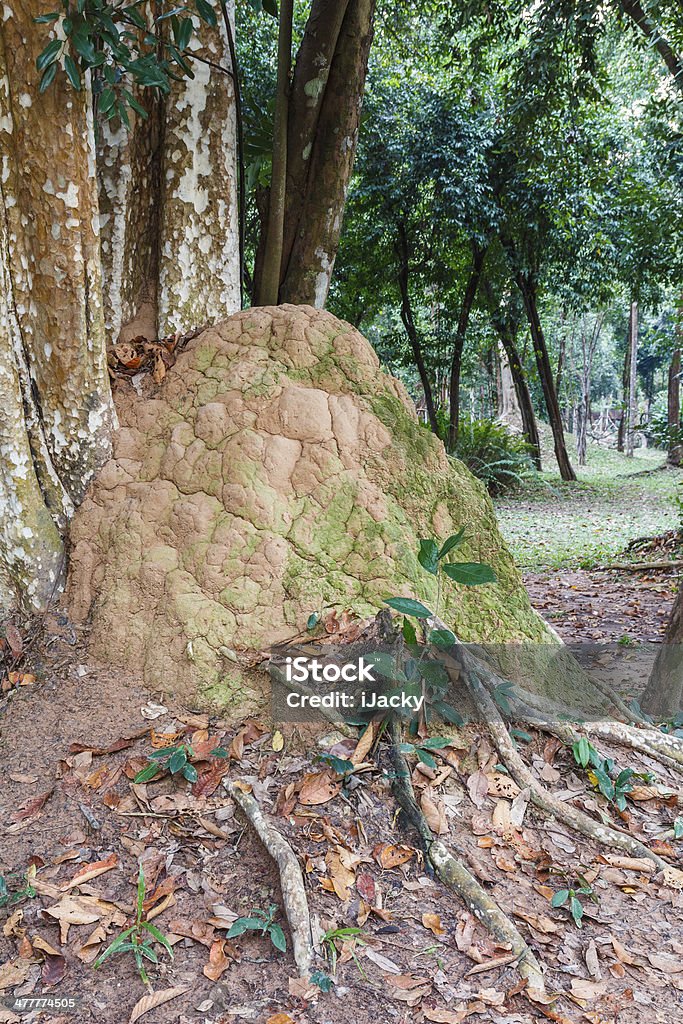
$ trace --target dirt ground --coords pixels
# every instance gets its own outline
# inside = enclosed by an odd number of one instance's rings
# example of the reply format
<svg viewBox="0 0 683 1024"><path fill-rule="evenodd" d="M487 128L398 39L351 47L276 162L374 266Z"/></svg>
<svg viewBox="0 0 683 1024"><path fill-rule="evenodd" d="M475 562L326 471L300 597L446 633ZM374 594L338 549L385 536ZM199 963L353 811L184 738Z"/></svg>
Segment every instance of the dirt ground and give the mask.
<svg viewBox="0 0 683 1024"><path fill-rule="evenodd" d="M18 683L0 701L0 872L11 892L21 889L26 871L35 892L0 910L0 994L8 1007L21 997L78 998L76 1010L0 1011L0 1021L103 1022L152 1022L343 1024L348 1021L522 1024L537 1020L669 1024L680 1017L683 1001L683 892L665 885L648 862L626 862L537 813L497 769L497 757L482 728L451 729L452 744L437 753L437 770L414 766L413 779L424 811L447 843L460 845L471 871L514 920L547 969L547 988L559 998L542 1007L526 998L514 969L457 897L428 875L415 836L399 817L391 793L385 743L375 745L345 787L314 758L323 747L348 758L356 743L324 729L316 738L295 728L280 733L267 720L231 725L192 709L177 707L129 679L89 662L81 637L66 623L50 617L46 634L33 648ZM289 933L284 954L258 934L226 940L227 927L255 907L282 906L277 870L222 786L222 775L247 782L271 821L289 839L305 871L314 935L349 927L361 932L337 937L336 982L328 994L297 979ZM671 581L577 572L541 573L527 579L534 602L568 640L660 635L671 598ZM656 784L644 783L621 817L597 792L558 740L539 735L519 741L525 760L554 793L618 824L655 848L681 868L679 844L666 836L678 814L680 776L623 749L600 748L621 764L655 772ZM114 955L95 970L92 962L133 918L138 861L143 864L147 887L146 911L173 945L173 961L158 944L159 965L148 964L152 988L169 1000L149 1009L139 1002L147 993L128 955ZM132 780L152 752L178 736L193 745L198 782L170 779L135 784ZM551 907L553 892L578 886L577 872L588 880L593 894L583 897L583 928L576 927L566 909ZM231 752L229 760L208 756L218 744ZM320 957L319 970L332 975L332 965Z"/></svg>

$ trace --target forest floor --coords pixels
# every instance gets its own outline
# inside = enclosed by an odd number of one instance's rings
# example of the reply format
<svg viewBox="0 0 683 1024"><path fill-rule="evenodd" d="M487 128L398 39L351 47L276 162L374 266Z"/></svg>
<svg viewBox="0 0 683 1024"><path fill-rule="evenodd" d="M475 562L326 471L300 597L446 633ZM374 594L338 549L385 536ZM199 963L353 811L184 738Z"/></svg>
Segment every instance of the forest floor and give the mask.
<svg viewBox="0 0 683 1024"><path fill-rule="evenodd" d="M420 805L446 843L459 846L470 870L512 918L547 969L547 988L559 998L545 1007L527 999L505 949L495 944L458 898L428 873L415 836L396 813L385 742L374 743L345 784L317 758L323 749L348 760L356 744L330 728L276 727L266 719L233 725L197 710L183 708L88 660L83 637L61 616L51 614L0 702L0 875L17 899L0 911L0 1024L19 1021L175 1024L250 1022L257 1024L387 1024L458 1023L523 1024L544 1019L601 1024L670 1024L683 1010L683 892L664 884L651 862L620 857L537 812L498 769L498 757L481 725L449 730L450 744L435 753L436 769L416 762L411 773ZM567 640L652 638L661 633L674 590L669 575L600 572L582 569L577 561L530 560L525 571L533 601ZM642 784L621 814L608 804L560 741L538 733L519 742L530 770L557 796L616 823L681 867L679 844L667 837L678 814L680 777L646 756L600 743L601 753L657 777L654 784ZM336 983L327 994L296 976L276 868L224 788L228 778L248 783L272 824L288 839L303 866L313 929L325 952L337 949ZM129 955L114 955L95 970L93 964L134 915L138 861L143 865L147 888L145 912L173 945L173 960L157 945L159 964L147 965L155 994L150 1000ZM194 784L164 773L155 781L133 782L153 750L181 741L191 742L198 779ZM226 938L233 920L276 903L288 943L284 954L258 934ZM577 874L588 880L582 928L550 901L555 891L578 886ZM18 998L77 999L77 1008L16 1009ZM616 493L592 480L587 487L600 524L596 493L617 508ZM572 523L572 498L557 487L555 513ZM676 525L662 490L657 527ZM505 503L508 536L516 502L533 504L529 495ZM632 536L644 534L649 511L644 508ZM620 549L614 536L602 550L612 559ZM548 528L536 518L530 544ZM229 759L209 756L217 744L229 750ZM333 975L333 964L320 957L319 970Z"/></svg>

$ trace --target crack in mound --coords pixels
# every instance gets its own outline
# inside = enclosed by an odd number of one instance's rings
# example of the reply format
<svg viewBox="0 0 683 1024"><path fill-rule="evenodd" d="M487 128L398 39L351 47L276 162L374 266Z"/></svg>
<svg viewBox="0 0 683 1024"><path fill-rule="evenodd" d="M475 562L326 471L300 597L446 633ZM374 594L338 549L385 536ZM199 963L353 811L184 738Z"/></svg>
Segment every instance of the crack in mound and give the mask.
<svg viewBox="0 0 683 1024"><path fill-rule="evenodd" d="M446 536L465 524L468 536L457 558L490 562L499 577L496 585L447 591L441 613L463 640L549 639L541 620L534 612L497 527L493 507L482 485L418 422L413 405L401 384L382 371L372 347L355 329L326 312L307 307L286 306L245 310L198 335L180 356L152 398L125 402L111 460L100 471L72 522L68 604L75 621L92 620L91 653L142 675L149 686L189 699L245 712L262 698L262 687L235 659L235 652L265 649L303 629L310 612L334 604L366 614L376 610L384 597L400 594L435 601L435 583L415 557L421 536Z"/></svg>

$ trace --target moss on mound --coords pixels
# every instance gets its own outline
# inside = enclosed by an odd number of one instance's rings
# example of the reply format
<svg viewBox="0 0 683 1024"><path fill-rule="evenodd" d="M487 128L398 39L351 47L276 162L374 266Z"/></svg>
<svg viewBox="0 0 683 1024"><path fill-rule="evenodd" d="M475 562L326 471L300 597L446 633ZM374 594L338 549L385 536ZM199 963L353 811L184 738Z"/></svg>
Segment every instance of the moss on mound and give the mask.
<svg viewBox="0 0 683 1024"><path fill-rule="evenodd" d="M325 312L306 307L284 306L244 311L199 335L181 355L153 398L129 403L123 411L112 458L99 473L73 522L68 602L76 620L92 619L92 653L142 675L149 685L195 701L227 705L241 713L262 696L233 653L265 649L302 629L311 611L333 603L366 614L376 609L384 597L399 594L434 601L434 583L416 561L419 537L446 536L465 524L468 536L457 557L492 564L498 576L497 585L468 589L447 588L442 615L465 640L550 639L533 609L499 532L491 503L483 488L460 463L447 457L442 444L418 423L413 406L400 384L382 371L371 345L353 328Z"/></svg>

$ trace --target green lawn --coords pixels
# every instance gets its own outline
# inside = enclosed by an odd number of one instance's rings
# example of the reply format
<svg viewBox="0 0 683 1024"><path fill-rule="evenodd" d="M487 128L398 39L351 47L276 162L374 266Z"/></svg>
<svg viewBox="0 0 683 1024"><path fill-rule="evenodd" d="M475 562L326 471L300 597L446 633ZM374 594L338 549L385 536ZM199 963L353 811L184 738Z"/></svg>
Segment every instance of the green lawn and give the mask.
<svg viewBox="0 0 683 1024"><path fill-rule="evenodd" d="M544 466L552 466L511 495L506 495L495 502L501 529L519 565L525 568L589 567L614 560L632 539L656 535L680 525L681 513L676 503L676 495L682 496L683 470L659 469L665 461L664 452L653 450L637 451L633 458L628 458L614 450L590 446L587 467L577 467L572 437L567 438L579 482L569 485L559 479L550 443L548 428L543 431Z"/></svg>

